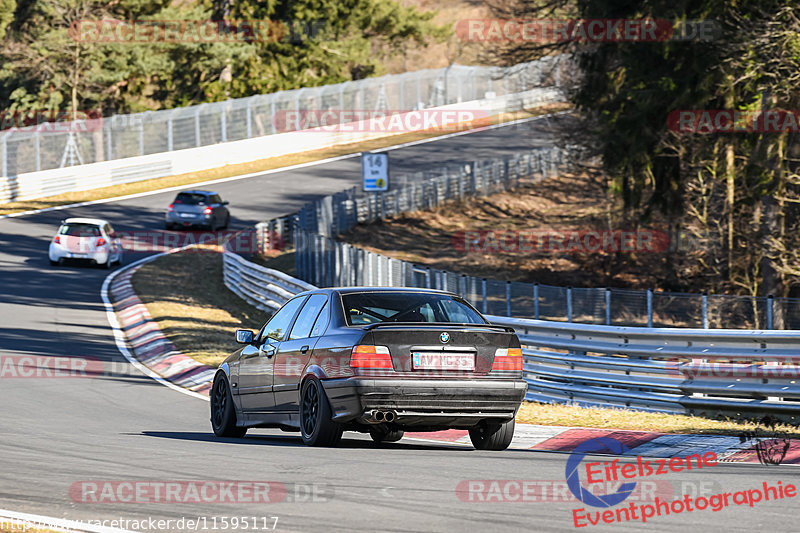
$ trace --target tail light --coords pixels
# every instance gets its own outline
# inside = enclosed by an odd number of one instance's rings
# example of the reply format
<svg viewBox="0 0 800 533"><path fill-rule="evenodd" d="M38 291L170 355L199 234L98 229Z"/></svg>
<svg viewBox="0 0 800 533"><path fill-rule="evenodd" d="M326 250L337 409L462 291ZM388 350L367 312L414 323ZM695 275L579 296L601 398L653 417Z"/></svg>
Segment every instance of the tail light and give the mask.
<svg viewBox="0 0 800 533"><path fill-rule="evenodd" d="M173 211L174 205L175 204L170 204L168 207L168 211Z"/></svg>
<svg viewBox="0 0 800 533"><path fill-rule="evenodd" d="M61 243L60 236L56 235L54 239L54 243L59 244Z"/></svg>
<svg viewBox="0 0 800 533"><path fill-rule="evenodd" d="M98 238L96 245L98 247L105 245L106 243L105 239L101 238Z"/></svg>
<svg viewBox="0 0 800 533"><path fill-rule="evenodd" d="M509 348L507 349L497 349L494 358L491 370L494 371L522 371L523 365L522 351L521 348Z"/></svg>
<svg viewBox="0 0 800 533"><path fill-rule="evenodd" d="M350 366L354 368L389 369L393 368L390 352L387 346L358 345L353 347L350 359Z"/></svg>
<svg viewBox="0 0 800 533"><path fill-rule="evenodd" d="M206 207L203 212L206 215L210 215L212 212L212 208L210 207Z"/></svg>

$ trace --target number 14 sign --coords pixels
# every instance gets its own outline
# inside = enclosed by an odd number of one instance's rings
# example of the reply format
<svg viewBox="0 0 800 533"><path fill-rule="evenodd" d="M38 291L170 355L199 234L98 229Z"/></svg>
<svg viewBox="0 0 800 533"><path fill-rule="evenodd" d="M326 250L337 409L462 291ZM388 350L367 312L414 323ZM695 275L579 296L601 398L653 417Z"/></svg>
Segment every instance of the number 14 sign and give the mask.
<svg viewBox="0 0 800 533"><path fill-rule="evenodd" d="M362 168L363 190L366 192L380 192L387 191L389 187L389 175L388 168L389 164L388 153L376 153L364 152L362 155Z"/></svg>

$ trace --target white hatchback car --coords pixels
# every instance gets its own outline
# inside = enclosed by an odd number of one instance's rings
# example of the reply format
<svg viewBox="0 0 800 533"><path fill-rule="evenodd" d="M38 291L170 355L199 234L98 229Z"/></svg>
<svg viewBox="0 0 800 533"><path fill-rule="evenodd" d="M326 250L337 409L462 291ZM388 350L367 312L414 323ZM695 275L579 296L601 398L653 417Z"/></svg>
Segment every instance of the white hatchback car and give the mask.
<svg viewBox="0 0 800 533"><path fill-rule="evenodd" d="M51 265L61 265L68 259L81 259L93 261L95 264L109 268L114 264L122 264L122 247L111 226L107 221L101 219L83 218L70 218L63 221L49 248L49 257Z"/></svg>

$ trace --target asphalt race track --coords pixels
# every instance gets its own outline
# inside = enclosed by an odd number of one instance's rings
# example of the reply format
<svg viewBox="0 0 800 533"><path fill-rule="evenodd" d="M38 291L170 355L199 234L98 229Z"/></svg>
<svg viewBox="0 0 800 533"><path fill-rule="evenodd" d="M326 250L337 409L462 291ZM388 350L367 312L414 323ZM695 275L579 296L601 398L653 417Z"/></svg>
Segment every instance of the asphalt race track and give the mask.
<svg viewBox="0 0 800 533"><path fill-rule="evenodd" d="M206 518L196 530L223 529L223 518L257 517L259 528L229 527L228 531L263 530L278 518L276 531L449 531L458 533L492 531L573 531L572 510L582 507L575 501L477 502L455 489L462 480L520 480L564 482L566 454L527 451L481 452L466 447L409 440L377 448L368 437L347 433L339 449L305 448L298 435L258 429L242 439L214 439L208 420L208 403L166 388L129 367L116 348L99 292L107 272L97 268L48 266L47 246L60 220L69 216L106 217L121 231L163 228L163 212L176 193L169 192L109 203L0 220L0 356L96 357L114 372L96 378L0 378L3 412L0 422L0 508L77 520ZM221 184L214 187L231 205L232 229L244 229L257 222L294 211L306 201L358 184L360 169L358 157ZM281 503L124 503L92 503L92 495L69 490L86 481L175 481L181 480L282 482L288 493ZM480 132L394 150L391 155L393 173L420 170L430 164L456 163L468 158L489 158L547 143L550 125L563 118ZM642 525L641 521L585 528L624 531L797 531L796 498L756 504L658 517ZM705 470L665 476L676 485L717 493L761 487L762 483L797 483L797 468L722 464Z"/></svg>

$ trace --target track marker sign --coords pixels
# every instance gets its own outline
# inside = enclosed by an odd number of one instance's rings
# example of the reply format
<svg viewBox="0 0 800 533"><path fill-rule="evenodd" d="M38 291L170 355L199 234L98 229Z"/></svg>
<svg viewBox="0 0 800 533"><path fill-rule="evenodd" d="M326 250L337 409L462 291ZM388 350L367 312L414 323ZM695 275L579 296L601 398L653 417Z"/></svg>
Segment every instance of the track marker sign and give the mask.
<svg viewBox="0 0 800 533"><path fill-rule="evenodd" d="M376 153L364 152L362 155L362 168L363 190L366 192L384 192L388 190L389 186L389 159L387 153Z"/></svg>

